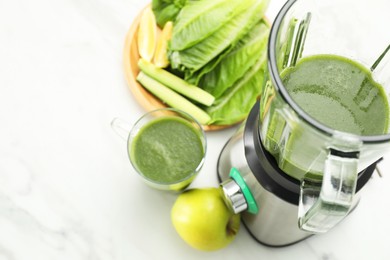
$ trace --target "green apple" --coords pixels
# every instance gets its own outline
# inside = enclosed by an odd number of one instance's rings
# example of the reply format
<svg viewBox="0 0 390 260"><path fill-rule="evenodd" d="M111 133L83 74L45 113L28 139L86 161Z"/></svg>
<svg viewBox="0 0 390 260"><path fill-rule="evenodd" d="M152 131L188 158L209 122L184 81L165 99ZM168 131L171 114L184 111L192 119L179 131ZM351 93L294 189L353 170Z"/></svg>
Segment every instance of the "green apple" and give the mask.
<svg viewBox="0 0 390 260"><path fill-rule="evenodd" d="M240 227L240 215L234 213L229 210L224 202L219 188L204 188L202 189L190 189L180 194L172 207L171 216L172 222L177 232L184 241L194 248L204 251L214 251L225 247L233 241Z"/></svg>

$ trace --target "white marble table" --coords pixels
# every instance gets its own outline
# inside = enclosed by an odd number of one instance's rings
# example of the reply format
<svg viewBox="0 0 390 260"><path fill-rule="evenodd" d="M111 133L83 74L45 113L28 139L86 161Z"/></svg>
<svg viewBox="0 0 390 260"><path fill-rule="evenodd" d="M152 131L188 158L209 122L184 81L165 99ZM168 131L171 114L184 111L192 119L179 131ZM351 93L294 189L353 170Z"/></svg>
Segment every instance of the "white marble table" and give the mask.
<svg viewBox="0 0 390 260"><path fill-rule="evenodd" d="M0 260L7 260L82 260L163 259L285 259L390 259L390 250L387 246L390 232L390 176L387 171L390 166L390 161L386 158L380 166L384 175L381 179L376 173L365 189L360 205L352 215L335 229L324 235L316 236L293 246L276 249L263 246L255 242L243 227L231 246L220 251L208 253L196 251L188 246L178 237L170 222L170 210L176 195L155 191L144 185L132 170L127 158L125 144L110 128L112 118L118 116L132 122L144 112L132 96L125 81L122 64L122 53L125 35L134 17L149 1L143 0L80 0L58 0L12 1L0 0ZM204 167L192 187L218 186L216 174L216 161L222 147L236 129L207 133L209 148ZM268 10L268 16L273 19L284 0L273 0Z"/></svg>

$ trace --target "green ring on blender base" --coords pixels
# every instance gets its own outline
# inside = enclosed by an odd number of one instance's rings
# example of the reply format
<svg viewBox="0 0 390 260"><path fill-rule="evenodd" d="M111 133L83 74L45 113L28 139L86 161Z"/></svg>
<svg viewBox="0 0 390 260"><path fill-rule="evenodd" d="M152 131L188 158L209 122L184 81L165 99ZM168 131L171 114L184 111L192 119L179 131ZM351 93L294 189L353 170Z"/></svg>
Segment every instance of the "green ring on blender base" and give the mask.
<svg viewBox="0 0 390 260"><path fill-rule="evenodd" d="M252 194L250 190L245 181L238 170L237 169L233 167L230 171L230 176L239 186L246 200L248 206L247 210L249 213L256 214L258 213L259 209L253 195Z"/></svg>

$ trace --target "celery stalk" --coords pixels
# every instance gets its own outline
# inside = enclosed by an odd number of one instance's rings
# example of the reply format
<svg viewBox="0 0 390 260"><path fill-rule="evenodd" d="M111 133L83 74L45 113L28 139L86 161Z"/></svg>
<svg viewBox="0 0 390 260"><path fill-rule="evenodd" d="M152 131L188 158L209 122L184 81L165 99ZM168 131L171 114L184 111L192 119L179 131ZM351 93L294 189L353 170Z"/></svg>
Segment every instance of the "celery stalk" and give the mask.
<svg viewBox="0 0 390 260"><path fill-rule="evenodd" d="M142 85L144 87L153 94L160 99L170 106L177 109L181 110L189 114L195 118L200 124L204 125L208 124L211 118L206 112L201 109L185 98L154 79L141 71L138 75L137 79Z"/></svg>
<svg viewBox="0 0 390 260"><path fill-rule="evenodd" d="M214 96L200 88L187 82L179 77L163 69L157 67L153 64L141 58L138 63L140 70L150 77L158 81L164 85L189 98L201 104L208 106L212 105L215 99Z"/></svg>

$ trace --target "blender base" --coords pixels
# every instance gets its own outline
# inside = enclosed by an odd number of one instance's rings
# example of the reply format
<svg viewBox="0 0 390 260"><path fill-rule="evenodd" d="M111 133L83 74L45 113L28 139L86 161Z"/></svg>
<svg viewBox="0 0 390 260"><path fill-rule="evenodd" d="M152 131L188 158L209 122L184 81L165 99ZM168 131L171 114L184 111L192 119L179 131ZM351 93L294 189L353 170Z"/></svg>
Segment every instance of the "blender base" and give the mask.
<svg viewBox="0 0 390 260"><path fill-rule="evenodd" d="M252 109L246 121L229 140L222 149L217 164L217 176L220 182L222 182L229 178L230 169L233 167L237 168L240 172L254 196L259 208L259 213L255 215L245 212L242 213L242 222L252 237L258 242L264 245L272 247L282 247L292 245L301 241L313 235L312 233L301 230L298 226L298 209L300 189L300 183L280 170L273 156L267 152L260 141L259 128L259 102L257 102ZM359 196L358 192L370 178L375 170L376 162L360 173L359 172L355 199L350 214L357 205L359 201Z"/></svg>

